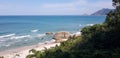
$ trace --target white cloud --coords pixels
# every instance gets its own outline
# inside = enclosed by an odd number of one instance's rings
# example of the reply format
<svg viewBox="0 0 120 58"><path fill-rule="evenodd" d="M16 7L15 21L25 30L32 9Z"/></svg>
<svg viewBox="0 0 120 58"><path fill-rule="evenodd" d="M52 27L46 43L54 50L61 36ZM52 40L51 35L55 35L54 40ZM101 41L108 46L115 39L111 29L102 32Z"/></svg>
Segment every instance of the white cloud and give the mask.
<svg viewBox="0 0 120 58"><path fill-rule="evenodd" d="M87 1L85 0L77 0L77 1L66 3L61 3L57 4L59 3L51 4L45 4L41 5L42 7L47 8L52 8L65 7L74 7L80 4L82 5L87 4Z"/></svg>
<svg viewBox="0 0 120 58"><path fill-rule="evenodd" d="M64 4L45 4L41 5L41 7L46 8L53 8L66 7L72 7L74 5L70 3L66 3Z"/></svg>
<svg viewBox="0 0 120 58"><path fill-rule="evenodd" d="M110 2L103 0L98 0L97 2L93 3L91 3L86 0L74 0L73 2L61 3L48 3L50 4L46 3L33 6L25 5L11 4L10 5L6 4L0 4L0 15L7 14L16 14L31 15L29 14L34 15L36 14L37 15L71 15L69 14L74 15L78 15L86 13L90 14L91 13L103 8L114 8L110 5L112 5L112 2Z"/></svg>
<svg viewBox="0 0 120 58"><path fill-rule="evenodd" d="M74 2L66 3L64 3L60 4L62 3L58 4L45 4L41 5L41 9L42 9L47 12L53 14L81 14L88 13L89 14L103 8L114 8L112 6L112 2L111 2L100 0L98 2L94 3L90 3L86 0L77 0ZM46 9L48 10L45 10Z"/></svg>

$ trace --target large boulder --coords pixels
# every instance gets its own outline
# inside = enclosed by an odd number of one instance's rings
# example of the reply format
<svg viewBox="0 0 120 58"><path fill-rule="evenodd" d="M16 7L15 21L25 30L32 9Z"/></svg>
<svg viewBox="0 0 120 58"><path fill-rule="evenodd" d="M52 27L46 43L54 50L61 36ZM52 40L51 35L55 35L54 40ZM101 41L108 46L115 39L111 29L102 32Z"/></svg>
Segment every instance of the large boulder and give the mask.
<svg viewBox="0 0 120 58"><path fill-rule="evenodd" d="M52 38L55 40L57 41L55 42L62 42L68 40L70 36L70 33L65 31L63 31L55 33L54 37Z"/></svg>

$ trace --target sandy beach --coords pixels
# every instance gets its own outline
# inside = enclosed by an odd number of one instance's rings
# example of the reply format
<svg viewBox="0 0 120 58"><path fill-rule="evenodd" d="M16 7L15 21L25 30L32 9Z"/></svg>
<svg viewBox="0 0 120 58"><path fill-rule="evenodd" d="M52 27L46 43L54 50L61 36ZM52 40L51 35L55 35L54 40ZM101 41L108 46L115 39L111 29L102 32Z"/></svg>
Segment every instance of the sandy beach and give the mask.
<svg viewBox="0 0 120 58"><path fill-rule="evenodd" d="M55 40L52 40L48 42L39 43L35 45L22 47L16 49L8 50L1 52L0 51L0 56L4 56L4 58L25 58L27 54L28 55L29 54L29 50L33 49L38 50L44 50L45 46L48 50L48 48L55 47L56 45L60 45L60 43L56 43Z"/></svg>
<svg viewBox="0 0 120 58"><path fill-rule="evenodd" d="M56 46L57 44L59 47L60 43L56 43L56 40L52 39L54 40L43 42L44 43L39 43L35 45L30 46L26 46L15 49L8 50L1 52L0 51L0 56L4 56L4 58L26 58L26 57L29 53L30 55L29 50L33 49L41 51L45 49L45 47L48 49ZM76 33L71 34L71 36L78 36L82 34L80 32L76 32ZM59 35L60 35L60 34L59 33ZM66 41L66 40L65 39L65 41Z"/></svg>

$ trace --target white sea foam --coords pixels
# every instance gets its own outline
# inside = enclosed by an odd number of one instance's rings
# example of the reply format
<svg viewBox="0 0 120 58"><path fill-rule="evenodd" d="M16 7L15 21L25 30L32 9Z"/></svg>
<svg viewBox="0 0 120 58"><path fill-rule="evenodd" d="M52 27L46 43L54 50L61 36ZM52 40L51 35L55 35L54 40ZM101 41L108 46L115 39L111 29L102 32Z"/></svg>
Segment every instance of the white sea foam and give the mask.
<svg viewBox="0 0 120 58"><path fill-rule="evenodd" d="M83 24L79 24L79 27L83 26L81 25Z"/></svg>
<svg viewBox="0 0 120 58"><path fill-rule="evenodd" d="M11 36L15 36L15 33L11 34L0 36L0 38L11 37Z"/></svg>
<svg viewBox="0 0 120 58"><path fill-rule="evenodd" d="M13 34L9 34L11 35L7 35L1 36L0 41L0 48L2 46L6 47L10 47L11 45L22 41L26 41L27 42L29 40L37 38L42 38L42 37L47 35L43 34L37 34L25 35L21 35ZM11 42L9 42L10 40ZM13 41L11 41L11 40L12 40ZM7 43L7 41L8 41L8 42ZM4 45L1 45L2 44Z"/></svg>
<svg viewBox="0 0 120 58"><path fill-rule="evenodd" d="M9 39L17 39L26 38L30 38L32 36L28 35L23 35L25 36L14 36Z"/></svg>
<svg viewBox="0 0 120 58"><path fill-rule="evenodd" d="M1 38L0 42L4 42L6 40L2 40Z"/></svg>
<svg viewBox="0 0 120 58"><path fill-rule="evenodd" d="M87 26L93 26L95 24L87 24Z"/></svg>
<svg viewBox="0 0 120 58"><path fill-rule="evenodd" d="M81 32L74 32L76 33L72 33L71 36L76 35L81 35Z"/></svg>
<svg viewBox="0 0 120 58"><path fill-rule="evenodd" d="M77 32L74 34L81 34L81 32Z"/></svg>
<svg viewBox="0 0 120 58"><path fill-rule="evenodd" d="M23 41L28 41L28 39L27 39Z"/></svg>
<svg viewBox="0 0 120 58"><path fill-rule="evenodd" d="M31 32L38 32L40 30L37 29L33 29L35 30L31 30Z"/></svg>
<svg viewBox="0 0 120 58"><path fill-rule="evenodd" d="M40 37L45 36L45 34L38 34L34 37Z"/></svg>
<svg viewBox="0 0 120 58"><path fill-rule="evenodd" d="M37 34L35 35L27 35L17 36L13 36L9 38L12 39L17 39L28 38L28 39L33 38L39 38L45 36L45 34Z"/></svg>
<svg viewBox="0 0 120 58"><path fill-rule="evenodd" d="M35 38L39 38L45 36L45 34L40 34L28 35L24 35L18 36L14 34L10 34L8 35L0 36L0 42L6 41L10 39L11 40L15 39L19 39L28 38L26 39Z"/></svg>
<svg viewBox="0 0 120 58"><path fill-rule="evenodd" d="M9 47L11 45L9 44L5 45L3 46Z"/></svg>

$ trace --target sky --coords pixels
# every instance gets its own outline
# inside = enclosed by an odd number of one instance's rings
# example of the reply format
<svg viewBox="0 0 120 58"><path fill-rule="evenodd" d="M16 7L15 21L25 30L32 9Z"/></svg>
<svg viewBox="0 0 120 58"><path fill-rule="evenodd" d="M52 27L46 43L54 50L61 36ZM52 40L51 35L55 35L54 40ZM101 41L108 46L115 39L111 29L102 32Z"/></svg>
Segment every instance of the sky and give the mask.
<svg viewBox="0 0 120 58"><path fill-rule="evenodd" d="M0 15L76 15L89 14L94 13L94 12L103 8L108 8L113 9L112 4L112 0L0 0Z"/></svg>

